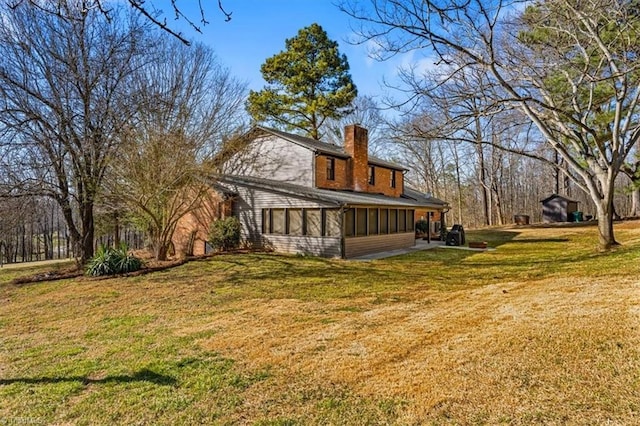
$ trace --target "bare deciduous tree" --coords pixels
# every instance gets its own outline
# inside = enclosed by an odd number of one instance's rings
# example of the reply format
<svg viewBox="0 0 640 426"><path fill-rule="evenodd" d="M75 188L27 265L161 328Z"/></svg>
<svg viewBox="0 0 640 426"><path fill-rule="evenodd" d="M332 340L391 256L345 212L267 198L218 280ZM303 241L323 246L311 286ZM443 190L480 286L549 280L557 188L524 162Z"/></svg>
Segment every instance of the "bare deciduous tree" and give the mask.
<svg viewBox="0 0 640 426"><path fill-rule="evenodd" d="M373 155L380 155L383 151L385 147L386 137L386 123L381 108L373 97L365 95L355 97L352 103L350 112L344 116L338 119L327 119L323 127L326 129L325 134L328 141L337 145L342 145L344 141L344 129L346 125L357 123L364 127L368 130L369 146L369 152Z"/></svg>
<svg viewBox="0 0 640 426"><path fill-rule="evenodd" d="M138 72L134 86L138 108L117 161L113 164L107 184L110 188L109 201L124 207L137 225L147 233L156 259L166 259L176 227L181 218L210 201L210 185L206 179L212 170L206 166L212 163L225 137L238 133L244 123L242 106L245 98L245 85L232 77L229 70L222 67L217 61L211 50L202 45L196 45L189 48L172 39L160 36L152 53L153 59Z"/></svg>
<svg viewBox="0 0 640 426"><path fill-rule="evenodd" d="M637 49L639 18L630 3L611 0L590 0L582 3L569 0L549 0L536 2L523 15L520 1L498 0L443 1L439 0L370 0L367 7L360 7L357 0L342 3L342 9L363 24L361 31L364 40L376 40L378 46L391 55L417 49L431 49L440 59L441 63L448 63L454 55L464 58L462 65L449 70L452 75L469 66L484 70L491 82L500 86L495 102L517 108L535 124L547 144L561 156L572 171L569 175L579 187L589 194L597 210L600 248L605 250L616 244L613 228L615 182L623 164L633 149L640 135L639 109L640 89L637 79L638 56ZM515 14L521 19L512 19Z"/></svg>
<svg viewBox="0 0 640 426"><path fill-rule="evenodd" d="M166 15L163 11L158 9L151 3L147 3L146 0L126 0L126 3L134 10L138 12L157 27L176 38L186 45L191 45L191 41L184 36L181 32L177 31L168 23ZM198 33L202 33L202 26L209 24L205 7L201 1L198 2L198 9L199 13L197 18L192 17L184 11L183 3L181 5L179 0L170 0L171 11L175 20L183 20ZM29 0L13 0L8 3L13 8L19 7L23 3L27 3L47 13L55 15L64 19L73 18L63 6L61 8L59 0L51 1ZM109 4L110 0L83 0L80 5L86 9L94 9L100 12L107 20L111 20L113 12L113 7ZM224 21L230 21L232 16L232 12L227 11L224 7L222 0L217 0L217 7L224 17Z"/></svg>
<svg viewBox="0 0 640 426"><path fill-rule="evenodd" d="M5 1L1 6L0 45L0 116L1 146L4 171L2 192L5 196L44 195L51 197L60 205L71 236L83 262L92 256L94 239L94 206L101 187L105 171L119 144L120 134L132 111L128 90L134 68L139 65L138 57L145 48L144 28L130 16L113 11L109 23L99 11L84 7L78 2L56 2L61 14L51 14L27 2L9 7Z"/></svg>

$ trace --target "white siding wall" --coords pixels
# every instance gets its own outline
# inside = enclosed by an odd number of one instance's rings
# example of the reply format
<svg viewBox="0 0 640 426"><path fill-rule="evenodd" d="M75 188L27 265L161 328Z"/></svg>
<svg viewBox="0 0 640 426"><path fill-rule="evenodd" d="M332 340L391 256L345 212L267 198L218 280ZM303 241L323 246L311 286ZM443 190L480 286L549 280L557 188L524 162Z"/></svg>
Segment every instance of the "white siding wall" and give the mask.
<svg viewBox="0 0 640 426"><path fill-rule="evenodd" d="M320 237L262 234L262 209L269 208L337 208L337 206L303 199L251 188L238 186L231 189L239 195L234 202L234 216L238 217L242 225L243 239L248 243L255 246L269 248L282 252L293 253L310 254L327 257L341 257L341 237Z"/></svg>
<svg viewBox="0 0 640 426"><path fill-rule="evenodd" d="M250 176L286 182L309 187L314 187L314 152L291 142L274 136L270 136L253 140L242 153L235 156L225 164L224 172L233 175Z"/></svg>

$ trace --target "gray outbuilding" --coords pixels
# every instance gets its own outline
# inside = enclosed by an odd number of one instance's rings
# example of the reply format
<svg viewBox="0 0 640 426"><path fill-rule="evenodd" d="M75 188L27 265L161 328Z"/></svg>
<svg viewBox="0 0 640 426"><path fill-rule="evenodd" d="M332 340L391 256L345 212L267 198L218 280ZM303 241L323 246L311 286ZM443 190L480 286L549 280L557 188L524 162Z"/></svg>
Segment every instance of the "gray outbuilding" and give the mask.
<svg viewBox="0 0 640 426"><path fill-rule="evenodd" d="M578 211L578 201L570 199L564 196L556 194L552 194L552 195L542 200L541 200L543 212L542 213L542 219L544 223L567 222L573 221L573 213Z"/></svg>

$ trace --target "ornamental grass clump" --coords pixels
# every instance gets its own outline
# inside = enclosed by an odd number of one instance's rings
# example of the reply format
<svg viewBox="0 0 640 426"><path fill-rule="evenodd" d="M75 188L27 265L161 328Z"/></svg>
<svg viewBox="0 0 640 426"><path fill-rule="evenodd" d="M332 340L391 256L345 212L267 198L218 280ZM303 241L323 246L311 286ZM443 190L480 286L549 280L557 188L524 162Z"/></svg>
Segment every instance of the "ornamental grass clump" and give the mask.
<svg viewBox="0 0 640 426"><path fill-rule="evenodd" d="M108 248L101 245L96 252L94 256L89 262L86 273L91 276L101 276L119 274L131 272L141 269L142 265L142 261L138 258L128 252L127 244L121 243L118 248Z"/></svg>

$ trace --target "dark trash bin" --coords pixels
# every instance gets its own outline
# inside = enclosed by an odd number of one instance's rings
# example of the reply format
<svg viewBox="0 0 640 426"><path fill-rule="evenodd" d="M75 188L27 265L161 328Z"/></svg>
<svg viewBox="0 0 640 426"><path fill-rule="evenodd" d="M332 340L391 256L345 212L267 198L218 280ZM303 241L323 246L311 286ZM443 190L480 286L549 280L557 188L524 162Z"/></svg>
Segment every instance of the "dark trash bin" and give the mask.
<svg viewBox="0 0 640 426"><path fill-rule="evenodd" d="M459 224L455 224L452 228L448 233L446 239L446 246L460 246L465 244L466 240L465 236L465 232L463 226Z"/></svg>
<svg viewBox="0 0 640 426"><path fill-rule="evenodd" d="M461 244L460 237L460 233L457 231L449 231L447 234L446 241L446 245L449 246L460 246Z"/></svg>

